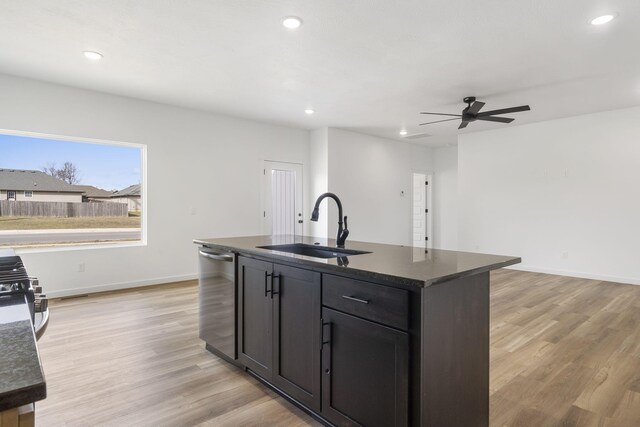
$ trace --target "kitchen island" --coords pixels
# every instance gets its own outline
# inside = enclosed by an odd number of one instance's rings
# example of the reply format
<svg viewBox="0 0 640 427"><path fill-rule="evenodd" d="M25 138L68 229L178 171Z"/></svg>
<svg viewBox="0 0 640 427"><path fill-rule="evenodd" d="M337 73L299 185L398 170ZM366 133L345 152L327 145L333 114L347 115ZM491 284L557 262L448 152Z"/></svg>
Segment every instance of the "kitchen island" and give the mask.
<svg viewBox="0 0 640 427"><path fill-rule="evenodd" d="M344 249L335 248L335 240L292 236L252 236L215 239L198 239L193 241L207 251L232 254L235 259L236 326L237 334L234 362L329 425L398 426L487 426L489 418L489 271L518 263L520 258L349 241Z"/></svg>

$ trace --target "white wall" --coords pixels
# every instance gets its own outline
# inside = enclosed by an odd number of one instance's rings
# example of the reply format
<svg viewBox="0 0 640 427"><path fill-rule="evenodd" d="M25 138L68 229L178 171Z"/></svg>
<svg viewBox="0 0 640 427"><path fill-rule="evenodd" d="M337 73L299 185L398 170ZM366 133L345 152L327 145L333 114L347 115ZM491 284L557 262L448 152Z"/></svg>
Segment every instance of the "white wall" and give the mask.
<svg viewBox="0 0 640 427"><path fill-rule="evenodd" d="M640 107L461 135L459 139L459 204L458 208L460 249L474 251L523 256L522 269L640 284Z"/></svg>
<svg viewBox="0 0 640 427"><path fill-rule="evenodd" d="M310 224L309 229L310 235L318 237L327 237L328 227L328 204L326 201L321 203L319 211L320 215L317 222L313 222L309 220L315 201L318 196L328 191L328 128L322 128L311 131L310 138L309 185L310 191L308 207L309 211L309 216L305 217L304 221Z"/></svg>
<svg viewBox="0 0 640 427"><path fill-rule="evenodd" d="M432 166L430 149L424 146L396 141L333 128L328 128L328 149L329 191L336 193L343 202L344 213L349 218L350 240L410 245L412 241L412 172L431 172ZM335 237L337 230L337 210L333 201L329 201L330 205L328 216L330 237Z"/></svg>
<svg viewBox="0 0 640 427"><path fill-rule="evenodd" d="M0 91L3 101L0 105L0 129L5 129L147 144L148 166L148 245L136 247L28 253L22 255L30 274L38 276L50 296L87 292L111 288L164 282L195 277L197 266L196 248L191 241L195 238L260 234L261 223L260 210L262 165L264 159L303 163L306 167L309 157L309 132L78 89L4 75L0 75ZM78 273L78 263L85 263L85 272ZM305 202L303 215L308 218L310 211Z"/></svg>
<svg viewBox="0 0 640 427"><path fill-rule="evenodd" d="M433 190L433 247L439 249L458 250L458 215L457 211L458 199L458 153L456 145L438 148L432 150L433 156L433 168L434 172L432 192Z"/></svg>

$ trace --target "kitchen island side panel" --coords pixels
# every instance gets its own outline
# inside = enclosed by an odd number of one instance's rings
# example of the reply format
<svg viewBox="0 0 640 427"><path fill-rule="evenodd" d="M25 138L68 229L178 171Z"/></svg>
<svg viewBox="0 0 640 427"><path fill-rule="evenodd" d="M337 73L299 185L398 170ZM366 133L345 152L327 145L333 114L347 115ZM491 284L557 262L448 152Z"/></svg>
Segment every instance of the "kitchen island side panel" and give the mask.
<svg viewBox="0 0 640 427"><path fill-rule="evenodd" d="M422 336L421 361L422 365L421 380L422 426L440 426L481 427L489 425L489 324L490 316L489 293L489 273L486 272L422 289Z"/></svg>

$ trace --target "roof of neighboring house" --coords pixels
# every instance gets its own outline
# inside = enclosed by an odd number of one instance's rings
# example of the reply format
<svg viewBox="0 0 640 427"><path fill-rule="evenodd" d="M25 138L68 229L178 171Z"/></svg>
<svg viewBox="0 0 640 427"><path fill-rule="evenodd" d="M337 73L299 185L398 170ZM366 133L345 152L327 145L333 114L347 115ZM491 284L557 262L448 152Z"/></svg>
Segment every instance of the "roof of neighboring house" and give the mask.
<svg viewBox="0 0 640 427"><path fill-rule="evenodd" d="M0 169L0 190L34 191L55 192L82 193L84 190L80 189L73 185L69 184L64 181L49 175L41 171L31 170L7 169Z"/></svg>
<svg viewBox="0 0 640 427"><path fill-rule="evenodd" d="M80 189L84 192L87 197L100 198L107 198L111 197L114 193L94 186L88 185L75 185L76 188Z"/></svg>
<svg viewBox="0 0 640 427"><path fill-rule="evenodd" d="M141 194L141 188L140 184L135 184L137 185L132 185L126 188L116 192L111 195L111 197L139 197Z"/></svg>

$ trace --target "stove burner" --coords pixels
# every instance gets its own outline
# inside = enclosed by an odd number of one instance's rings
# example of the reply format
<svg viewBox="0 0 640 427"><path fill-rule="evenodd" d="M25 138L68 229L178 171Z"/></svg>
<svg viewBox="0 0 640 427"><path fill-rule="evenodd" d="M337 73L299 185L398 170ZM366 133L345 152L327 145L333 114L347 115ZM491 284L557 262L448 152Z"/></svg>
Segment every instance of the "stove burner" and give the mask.
<svg viewBox="0 0 640 427"><path fill-rule="evenodd" d="M28 294L31 288L30 281L21 259L17 256L11 256L7 257L0 257L0 295L14 294L23 293Z"/></svg>
<svg viewBox="0 0 640 427"><path fill-rule="evenodd" d="M0 298L13 295L24 295L29 306L33 317L35 311L34 304L36 299L34 287L37 283L37 279L33 279L28 276L23 263L20 257L15 255L8 256L0 256Z"/></svg>
<svg viewBox="0 0 640 427"><path fill-rule="evenodd" d="M0 283L0 294L5 293L11 292L12 293L16 293L25 290L23 285L19 283Z"/></svg>

